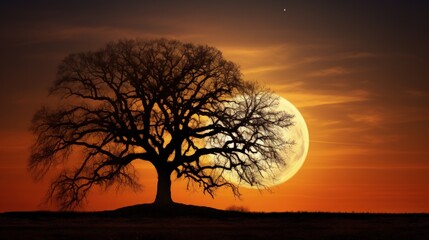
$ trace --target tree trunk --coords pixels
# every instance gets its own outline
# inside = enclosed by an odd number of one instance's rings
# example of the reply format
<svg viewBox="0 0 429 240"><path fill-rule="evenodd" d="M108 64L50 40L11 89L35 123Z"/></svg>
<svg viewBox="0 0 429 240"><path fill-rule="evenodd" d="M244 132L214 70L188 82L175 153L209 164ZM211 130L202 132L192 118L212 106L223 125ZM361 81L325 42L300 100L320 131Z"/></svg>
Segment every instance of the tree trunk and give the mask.
<svg viewBox="0 0 429 240"><path fill-rule="evenodd" d="M158 205L169 205L173 203L171 196L171 180L170 178L171 172L163 170L159 170L157 169L158 176L157 191L156 198L154 203Z"/></svg>

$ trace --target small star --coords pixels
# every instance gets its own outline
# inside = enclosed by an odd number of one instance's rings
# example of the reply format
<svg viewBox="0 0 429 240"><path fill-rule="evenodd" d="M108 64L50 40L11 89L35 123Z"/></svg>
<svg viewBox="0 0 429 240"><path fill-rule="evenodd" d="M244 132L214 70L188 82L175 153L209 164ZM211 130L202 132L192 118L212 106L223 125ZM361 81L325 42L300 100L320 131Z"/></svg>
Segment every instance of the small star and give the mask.
<svg viewBox="0 0 429 240"><path fill-rule="evenodd" d="M283 9L284 12L286 12L286 9Z"/></svg>

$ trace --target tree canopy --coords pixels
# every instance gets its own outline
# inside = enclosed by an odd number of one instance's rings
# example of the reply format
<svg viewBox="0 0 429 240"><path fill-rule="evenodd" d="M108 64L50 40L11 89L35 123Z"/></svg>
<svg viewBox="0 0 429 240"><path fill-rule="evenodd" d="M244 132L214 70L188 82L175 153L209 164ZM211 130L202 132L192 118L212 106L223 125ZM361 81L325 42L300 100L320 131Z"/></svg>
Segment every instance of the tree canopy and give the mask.
<svg viewBox="0 0 429 240"><path fill-rule="evenodd" d="M242 181L255 186L264 187L261 181L262 173L269 173L271 169L285 164L278 151L290 142L285 142L276 130L279 127L290 127L292 116L284 112L273 110L278 100L271 92L255 83L243 81L238 65L224 59L220 51L212 47L179 42L174 40L159 39L155 40L123 40L108 44L100 50L67 55L58 68L57 78L50 91L58 102L43 107L34 115L31 128L37 138L32 148L28 166L34 175L40 178L61 162L70 162L53 181L48 195L59 203L62 209L73 209L81 204L89 190L95 185L110 186L116 184L136 187L140 184L133 166L134 161L147 161L154 165L158 175L157 195L154 203L167 204L172 202L170 187L172 174L178 178L184 178L202 188L204 192L213 196L215 190L221 187L229 187L235 195L239 195L239 184L232 183L227 176L232 171Z"/></svg>

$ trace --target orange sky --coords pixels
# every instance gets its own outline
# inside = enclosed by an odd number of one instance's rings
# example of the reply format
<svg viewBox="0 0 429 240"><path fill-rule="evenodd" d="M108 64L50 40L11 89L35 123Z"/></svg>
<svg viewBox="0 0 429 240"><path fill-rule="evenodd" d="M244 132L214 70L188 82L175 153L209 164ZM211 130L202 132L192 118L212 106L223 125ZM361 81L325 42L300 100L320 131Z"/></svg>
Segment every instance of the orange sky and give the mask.
<svg viewBox="0 0 429 240"><path fill-rule="evenodd" d="M173 185L173 201L224 208L234 205L246 207L253 211L354 211L377 212L429 212L429 152L428 148L429 124L429 99L428 44L427 3L401 3L394 1L360 1L353 4L342 1L262 1L258 3L246 1L204 3L200 1L170 2L135 3L126 1L119 3L99 2L51 3L40 1L31 4L1 3L0 12L0 54L0 212L5 211L46 209L50 206L40 205L50 181L34 182L28 172L26 164L33 137L28 130L32 115L47 100L47 90L55 79L56 65L69 53L100 48L107 42L123 38L147 38L164 37L211 45L221 50L226 58L239 64L245 79L260 81L296 105L306 119L310 134L310 150L305 164L294 178L268 192L242 189L242 200L235 199L229 191L218 191L215 200L196 191L186 191L184 182L176 181ZM96 190L92 193L84 210L101 210L154 201L156 180L154 169L144 164L137 165L144 190L136 193L129 190L104 192Z"/></svg>

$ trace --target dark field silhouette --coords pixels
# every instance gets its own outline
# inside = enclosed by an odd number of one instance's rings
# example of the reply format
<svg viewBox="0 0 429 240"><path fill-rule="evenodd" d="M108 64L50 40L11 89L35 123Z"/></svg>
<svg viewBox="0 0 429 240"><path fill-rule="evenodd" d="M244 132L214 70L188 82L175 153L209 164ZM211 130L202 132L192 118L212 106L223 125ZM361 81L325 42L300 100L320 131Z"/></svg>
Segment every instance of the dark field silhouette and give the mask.
<svg viewBox="0 0 429 240"><path fill-rule="evenodd" d="M387 214L353 213L257 213L226 211L205 207L200 207L178 204L164 207L147 204L122 208L113 211L93 212L10 212L0 214L0 239L162 239L275 239L429 239L429 214Z"/></svg>

